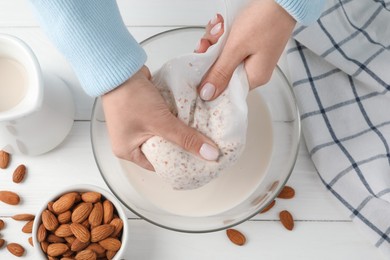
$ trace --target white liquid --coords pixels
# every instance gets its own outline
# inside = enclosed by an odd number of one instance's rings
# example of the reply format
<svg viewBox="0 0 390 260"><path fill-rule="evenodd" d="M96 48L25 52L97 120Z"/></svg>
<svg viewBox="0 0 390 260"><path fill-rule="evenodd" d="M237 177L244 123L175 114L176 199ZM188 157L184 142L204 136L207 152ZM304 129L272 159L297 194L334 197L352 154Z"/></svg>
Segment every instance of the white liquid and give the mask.
<svg viewBox="0 0 390 260"><path fill-rule="evenodd" d="M260 184L268 166L272 152L272 124L268 110L264 102L259 94L252 90L248 98L249 109L248 110L248 129L246 147L244 152L239 161L231 168L224 172L217 178L208 184L198 189L192 190L173 190L170 185L164 183L160 177L150 172L140 170L140 168L131 163L121 160L121 165L130 185L144 198L162 210L178 215L191 216L208 216L220 213L230 209L246 200Z"/></svg>
<svg viewBox="0 0 390 260"><path fill-rule="evenodd" d="M16 106L24 97L26 92L27 80L27 74L25 68L19 63L11 59L5 58L0 58L0 112L6 111Z"/></svg>

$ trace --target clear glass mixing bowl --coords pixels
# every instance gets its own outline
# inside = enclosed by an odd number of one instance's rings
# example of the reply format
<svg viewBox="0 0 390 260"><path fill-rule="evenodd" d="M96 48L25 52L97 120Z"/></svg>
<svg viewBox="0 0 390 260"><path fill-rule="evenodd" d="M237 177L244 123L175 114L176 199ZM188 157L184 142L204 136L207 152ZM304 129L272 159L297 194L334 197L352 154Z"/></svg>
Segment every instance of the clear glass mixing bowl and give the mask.
<svg viewBox="0 0 390 260"><path fill-rule="evenodd" d="M248 125L247 144L243 155L235 165L220 177L205 186L195 190L185 191L173 190L155 174L147 171L129 162L121 160L115 157L112 152L100 99L95 101L91 123L91 131L92 145L95 159L101 174L108 186L114 194L126 207L137 215L154 224L172 230L192 233L218 231L238 224L251 218L269 204L277 195L288 179L293 169L297 155L300 137L300 123L298 109L290 86L281 70L277 66L269 83L250 92L248 98ZM192 52L197 41L203 34L204 28L192 27L171 30L156 35L144 41L142 45L148 54L149 59L147 65L152 73L168 60L179 55Z"/></svg>

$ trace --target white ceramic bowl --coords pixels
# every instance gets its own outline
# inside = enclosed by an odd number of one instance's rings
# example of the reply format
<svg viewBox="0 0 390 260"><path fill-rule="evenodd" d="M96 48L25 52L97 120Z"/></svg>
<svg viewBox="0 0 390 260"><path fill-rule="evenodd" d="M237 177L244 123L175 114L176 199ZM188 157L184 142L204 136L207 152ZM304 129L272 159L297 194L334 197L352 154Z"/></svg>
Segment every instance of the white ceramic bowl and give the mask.
<svg viewBox="0 0 390 260"><path fill-rule="evenodd" d="M109 188L125 206L139 216L152 223L171 230L194 233L217 231L236 225L254 216L270 203L279 192L286 182L292 171L296 160L300 137L300 119L294 96L291 88L282 71L276 68L269 83L250 92L248 99L248 126L247 143L244 153L237 163L219 177L203 187L195 190L181 191L174 190L154 173L148 172L133 164L119 159L113 155L100 99L96 99L91 122L91 134L94 156L100 171ZM174 57L193 51L196 42L202 35L205 29L191 27L172 30L154 36L146 40L141 44L148 54L149 58L147 63L152 73L162 66L162 64Z"/></svg>
<svg viewBox="0 0 390 260"><path fill-rule="evenodd" d="M97 186L92 185L88 184L80 184L65 188L49 196L37 213L34 221L32 235L34 247L38 254L42 259L46 259L47 255L43 252L37 238L37 231L39 227L42 222L41 217L42 212L47 209L47 204L52 201L54 201L64 194L71 192L83 192L92 191L100 193L102 196L112 202L117 212L119 217L123 222L123 229L121 239L121 247L113 259L114 260L122 259L125 251L126 246L128 243L128 227L127 218L125 214L124 210L122 206L115 196L114 196L109 192Z"/></svg>

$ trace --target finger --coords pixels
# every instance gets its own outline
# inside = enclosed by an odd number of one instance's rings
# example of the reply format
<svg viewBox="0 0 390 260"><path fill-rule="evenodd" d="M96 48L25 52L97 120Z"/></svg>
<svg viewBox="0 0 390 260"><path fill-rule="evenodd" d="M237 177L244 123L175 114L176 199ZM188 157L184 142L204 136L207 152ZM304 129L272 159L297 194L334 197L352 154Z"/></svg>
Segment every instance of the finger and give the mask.
<svg viewBox="0 0 390 260"><path fill-rule="evenodd" d="M224 21L223 17L219 14L218 14L207 24L205 33L200 40L195 50L196 53L202 53L206 52L209 47L217 42L224 32Z"/></svg>
<svg viewBox="0 0 390 260"><path fill-rule="evenodd" d="M201 38L203 39L200 39L197 47L194 52L197 53L205 53L211 45L211 44L207 39Z"/></svg>
<svg viewBox="0 0 390 260"><path fill-rule="evenodd" d="M226 47L222 52L220 56L208 72L200 85L198 89L199 95L203 100L208 101L215 99L217 97L224 91L228 84L236 67L246 58L238 52L232 48Z"/></svg>
<svg viewBox="0 0 390 260"><path fill-rule="evenodd" d="M215 44L222 35L223 35L224 31L224 20L222 16L223 15L217 14L216 17L211 20L206 27L206 31L203 37L201 38L204 38L208 40L211 44L211 45Z"/></svg>
<svg viewBox="0 0 390 260"><path fill-rule="evenodd" d="M171 142L176 144L181 147L185 150L202 158L209 161L214 161L218 160L220 154L219 150L212 140L195 130L195 129L188 126L180 120L173 116L164 124L164 126L160 129L159 133L162 137Z"/></svg>

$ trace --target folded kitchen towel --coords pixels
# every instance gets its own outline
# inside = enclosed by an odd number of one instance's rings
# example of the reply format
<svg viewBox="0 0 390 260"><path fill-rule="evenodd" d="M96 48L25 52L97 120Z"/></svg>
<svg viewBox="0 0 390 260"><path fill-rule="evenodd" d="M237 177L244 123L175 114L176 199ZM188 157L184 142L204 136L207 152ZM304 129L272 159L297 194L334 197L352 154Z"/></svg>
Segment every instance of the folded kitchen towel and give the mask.
<svg viewBox="0 0 390 260"><path fill-rule="evenodd" d="M386 257L390 257L390 94L390 1L382 0L328 0L323 13L317 23L308 27L298 26L294 32L294 36L287 49L287 57L292 83L300 108L303 132L310 155L323 182L331 192L349 211L352 220L365 230L373 244L384 252Z"/></svg>

